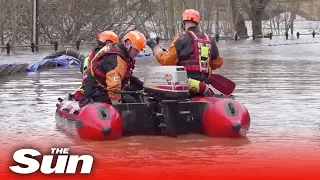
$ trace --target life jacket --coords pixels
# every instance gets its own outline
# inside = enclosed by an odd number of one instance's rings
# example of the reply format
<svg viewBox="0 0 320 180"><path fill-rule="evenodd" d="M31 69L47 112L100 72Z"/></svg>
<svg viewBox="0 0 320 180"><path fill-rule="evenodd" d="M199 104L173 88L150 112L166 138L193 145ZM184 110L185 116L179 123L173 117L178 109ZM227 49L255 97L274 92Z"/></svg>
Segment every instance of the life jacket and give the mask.
<svg viewBox="0 0 320 180"><path fill-rule="evenodd" d="M91 64L92 59L96 57L97 57L98 54L101 49L99 50L97 54L93 53L95 52L95 49L94 49L85 60L83 64L84 64L83 69L82 78L82 82L83 86L85 84L85 80L87 79L88 68L89 64Z"/></svg>
<svg viewBox="0 0 320 180"><path fill-rule="evenodd" d="M125 77L131 77L133 72L135 61L135 60L130 58L126 58L119 50L119 49L114 46L114 44L110 44L110 45L105 46L90 60L89 65L88 71L83 77L83 84L86 79L87 75L87 73L90 73L95 78L99 85L105 88L107 86L105 81L106 79L106 74L99 69L98 67L100 67L100 63L101 57L108 55L112 55L112 54L120 56L126 63L127 64L127 68L126 72Z"/></svg>
<svg viewBox="0 0 320 180"><path fill-rule="evenodd" d="M82 68L82 72L84 75L84 72L88 69L88 65L89 65L91 60L95 57L95 53L97 50L102 48L101 46L95 48L90 52L89 56L88 56L84 59ZM97 51L99 52L101 50Z"/></svg>
<svg viewBox="0 0 320 180"><path fill-rule="evenodd" d="M196 35L194 32L190 31L184 31L187 32L193 39L193 57L195 57L195 59L186 60L178 61L177 65L180 65L185 67L186 71L191 72L200 72L204 74L206 74L210 72L210 66L209 64L211 59L212 47L212 43L209 37L204 32L204 37L202 38Z"/></svg>
<svg viewBox="0 0 320 180"><path fill-rule="evenodd" d="M84 59L82 69L82 73L85 72L88 66L89 60L92 53L93 55L92 51L89 56L88 56Z"/></svg>

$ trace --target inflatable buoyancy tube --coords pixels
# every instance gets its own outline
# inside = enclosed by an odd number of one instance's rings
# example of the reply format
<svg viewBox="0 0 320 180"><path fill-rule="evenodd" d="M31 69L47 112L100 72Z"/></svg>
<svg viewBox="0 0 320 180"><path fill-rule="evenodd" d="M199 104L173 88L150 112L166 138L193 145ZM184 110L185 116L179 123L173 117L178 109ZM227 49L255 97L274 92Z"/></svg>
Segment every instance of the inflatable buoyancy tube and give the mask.
<svg viewBox="0 0 320 180"><path fill-rule="evenodd" d="M78 119L76 122L78 135L83 139L92 140L115 140L121 138L123 135L123 122L121 117L118 111L112 105L104 103L95 103L93 104L89 104L83 107L79 114Z"/></svg>

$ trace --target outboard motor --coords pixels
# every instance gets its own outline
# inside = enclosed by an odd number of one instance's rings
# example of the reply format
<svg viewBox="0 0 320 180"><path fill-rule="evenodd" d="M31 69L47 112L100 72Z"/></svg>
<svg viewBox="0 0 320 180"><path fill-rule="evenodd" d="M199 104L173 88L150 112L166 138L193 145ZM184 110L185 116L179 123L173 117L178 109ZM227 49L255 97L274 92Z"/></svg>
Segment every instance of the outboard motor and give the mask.
<svg viewBox="0 0 320 180"><path fill-rule="evenodd" d="M156 118L159 122L158 126L161 130L163 135L173 136L177 136L179 133L179 129L182 129L178 120L180 116L180 111L182 107L180 104L185 100L189 100L189 89L187 73L183 66L157 66L148 68L144 76L145 77L143 87L144 85L144 92L153 99L156 105L154 110Z"/></svg>
<svg viewBox="0 0 320 180"><path fill-rule="evenodd" d="M151 67L146 70L144 77L144 85L143 83L145 93L146 93L150 96L156 97L162 99L167 99L165 100L172 99L176 100L179 99L187 99L189 96L189 92L187 72L183 66L157 66L155 67Z"/></svg>

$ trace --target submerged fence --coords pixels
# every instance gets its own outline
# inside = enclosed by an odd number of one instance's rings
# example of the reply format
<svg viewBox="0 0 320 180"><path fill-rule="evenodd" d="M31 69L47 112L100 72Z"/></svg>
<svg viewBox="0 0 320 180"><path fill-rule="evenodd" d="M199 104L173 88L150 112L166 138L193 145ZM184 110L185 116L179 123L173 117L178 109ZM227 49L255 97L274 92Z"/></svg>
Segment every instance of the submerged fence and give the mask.
<svg viewBox="0 0 320 180"><path fill-rule="evenodd" d="M218 35L215 36L215 39L217 42L221 40L232 40L237 41L240 39L246 39L251 38L254 40L258 38L267 38L271 40L275 36L285 36L286 40L288 40L289 36L289 35L288 31L283 35L274 35L271 33L263 35L259 35L245 36L238 36L237 34L234 36L225 36L221 37ZM39 47L53 47L55 51L57 51L59 46L59 42L55 42L51 44L43 44L35 45L35 43L31 43L30 45L17 45L11 46L9 42L4 46L0 46L0 48L4 49L5 47L7 54L10 54L12 48L26 48L30 47L31 48L31 52L39 51ZM94 45L97 43L95 42L82 42L78 40L74 43L63 43L62 46L65 47L73 47L75 46L77 50L80 50L80 46L83 45ZM303 34L299 32L296 33L296 37L298 38L302 35L312 36L314 39L317 34L320 34L314 31L310 34ZM162 39L158 37L156 39L158 45L160 41L170 41L173 39Z"/></svg>

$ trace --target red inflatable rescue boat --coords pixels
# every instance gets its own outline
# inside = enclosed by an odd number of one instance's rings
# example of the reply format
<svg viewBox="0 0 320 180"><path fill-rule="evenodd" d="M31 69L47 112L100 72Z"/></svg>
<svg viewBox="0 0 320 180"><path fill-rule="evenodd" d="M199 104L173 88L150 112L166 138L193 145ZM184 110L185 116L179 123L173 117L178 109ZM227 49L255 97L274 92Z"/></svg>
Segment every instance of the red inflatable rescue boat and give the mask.
<svg viewBox="0 0 320 180"><path fill-rule="evenodd" d="M82 108L79 108L78 102L68 97L63 100L59 98L56 111L56 124L59 129L78 135L83 139L94 140L115 140L124 136L141 135L160 135L176 137L180 134L189 134L194 133L203 134L213 137L226 137L230 138L239 137L245 137L250 128L250 116L246 107L237 101L232 96L218 95L212 95L212 97L196 97L190 98L187 75L184 67L176 66L159 66L150 68L146 72L144 82L144 90L135 92L131 91L115 91L116 93L129 94L137 99L137 103L125 103L112 106L112 105L104 103L96 103L88 104Z"/></svg>

